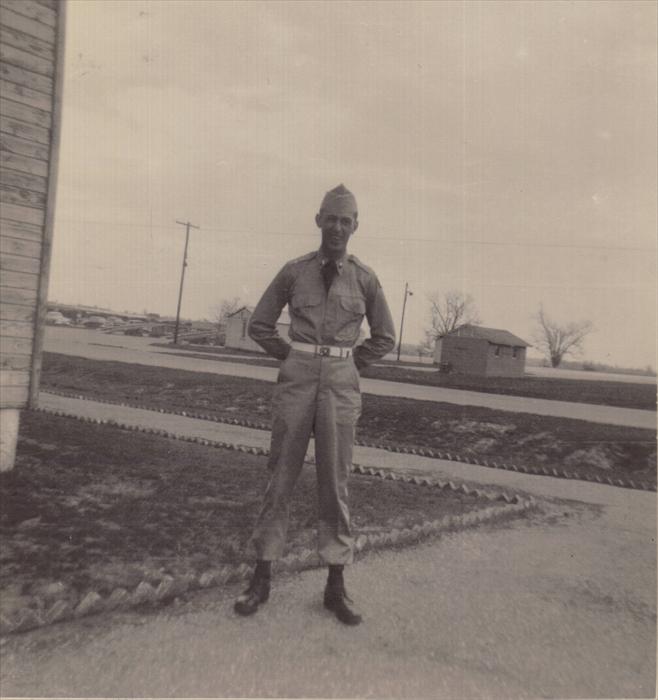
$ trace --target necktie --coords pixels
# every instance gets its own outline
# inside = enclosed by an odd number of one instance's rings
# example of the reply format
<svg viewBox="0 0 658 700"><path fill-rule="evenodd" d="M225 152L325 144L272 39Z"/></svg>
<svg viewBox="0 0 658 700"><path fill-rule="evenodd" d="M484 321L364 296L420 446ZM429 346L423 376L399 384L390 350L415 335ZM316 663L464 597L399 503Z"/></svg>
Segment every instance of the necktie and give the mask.
<svg viewBox="0 0 658 700"><path fill-rule="evenodd" d="M327 292L328 292L334 279L337 273L336 261L330 260L323 265L321 270L325 288Z"/></svg>

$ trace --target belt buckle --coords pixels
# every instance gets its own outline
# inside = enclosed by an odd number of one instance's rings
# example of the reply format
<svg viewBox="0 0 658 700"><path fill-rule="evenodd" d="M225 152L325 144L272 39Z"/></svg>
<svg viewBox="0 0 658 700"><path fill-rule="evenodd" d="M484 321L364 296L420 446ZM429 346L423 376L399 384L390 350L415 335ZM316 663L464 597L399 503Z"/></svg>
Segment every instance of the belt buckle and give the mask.
<svg viewBox="0 0 658 700"><path fill-rule="evenodd" d="M328 346L321 346L320 345L318 354L322 357L326 357L330 355L330 347Z"/></svg>

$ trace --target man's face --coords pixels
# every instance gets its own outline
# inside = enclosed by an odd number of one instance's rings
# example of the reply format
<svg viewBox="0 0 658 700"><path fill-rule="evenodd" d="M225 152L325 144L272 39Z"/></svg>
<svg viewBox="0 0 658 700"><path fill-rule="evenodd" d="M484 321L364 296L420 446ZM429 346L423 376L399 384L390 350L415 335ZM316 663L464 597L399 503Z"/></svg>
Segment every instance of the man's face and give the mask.
<svg viewBox="0 0 658 700"><path fill-rule="evenodd" d="M322 232L322 249L327 256L337 259L345 254L350 236L355 232L358 227L357 215L346 210L339 206L331 206L326 209L321 210L316 216L316 223Z"/></svg>

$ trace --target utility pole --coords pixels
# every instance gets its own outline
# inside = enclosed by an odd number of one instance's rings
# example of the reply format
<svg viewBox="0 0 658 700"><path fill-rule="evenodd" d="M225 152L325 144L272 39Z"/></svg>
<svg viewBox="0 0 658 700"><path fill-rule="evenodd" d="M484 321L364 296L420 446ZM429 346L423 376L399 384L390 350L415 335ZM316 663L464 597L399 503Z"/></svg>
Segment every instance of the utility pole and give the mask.
<svg viewBox="0 0 658 700"><path fill-rule="evenodd" d="M402 314L400 328L398 349L397 352L397 361L400 362L400 357L402 342L402 338L404 318L405 311L406 305L407 297L413 295L413 292L408 289L408 284L409 283L405 282L404 298L403 301Z"/></svg>
<svg viewBox="0 0 658 700"><path fill-rule="evenodd" d="M176 318L174 334L174 344L177 344L178 339L180 316L185 270L187 266L187 255L188 249L190 228L199 229L201 228L192 224L189 221L183 222L176 220L176 223L186 227L186 235L183 259L179 292Z"/></svg>

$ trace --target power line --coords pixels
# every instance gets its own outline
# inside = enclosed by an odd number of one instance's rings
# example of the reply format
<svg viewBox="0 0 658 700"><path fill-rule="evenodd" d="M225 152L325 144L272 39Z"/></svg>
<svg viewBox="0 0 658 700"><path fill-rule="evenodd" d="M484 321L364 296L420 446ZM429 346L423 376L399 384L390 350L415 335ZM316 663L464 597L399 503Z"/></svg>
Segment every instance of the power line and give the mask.
<svg viewBox="0 0 658 700"><path fill-rule="evenodd" d="M575 249L650 252L658 252L658 248L643 246L620 246L610 245L545 243L514 241L489 241L474 239L438 239L422 237L410 237L369 235L358 233L359 240L395 241L399 243L414 242L424 242L445 245L473 245L499 247L513 247ZM104 226L166 230L176 230L173 226L150 224L134 224L126 222L113 222L89 220L57 219L55 223L75 223L81 225L100 225ZM230 229L206 228L207 232L219 234L241 234L259 236L309 237L309 233L298 233L286 231L255 231L251 229Z"/></svg>

